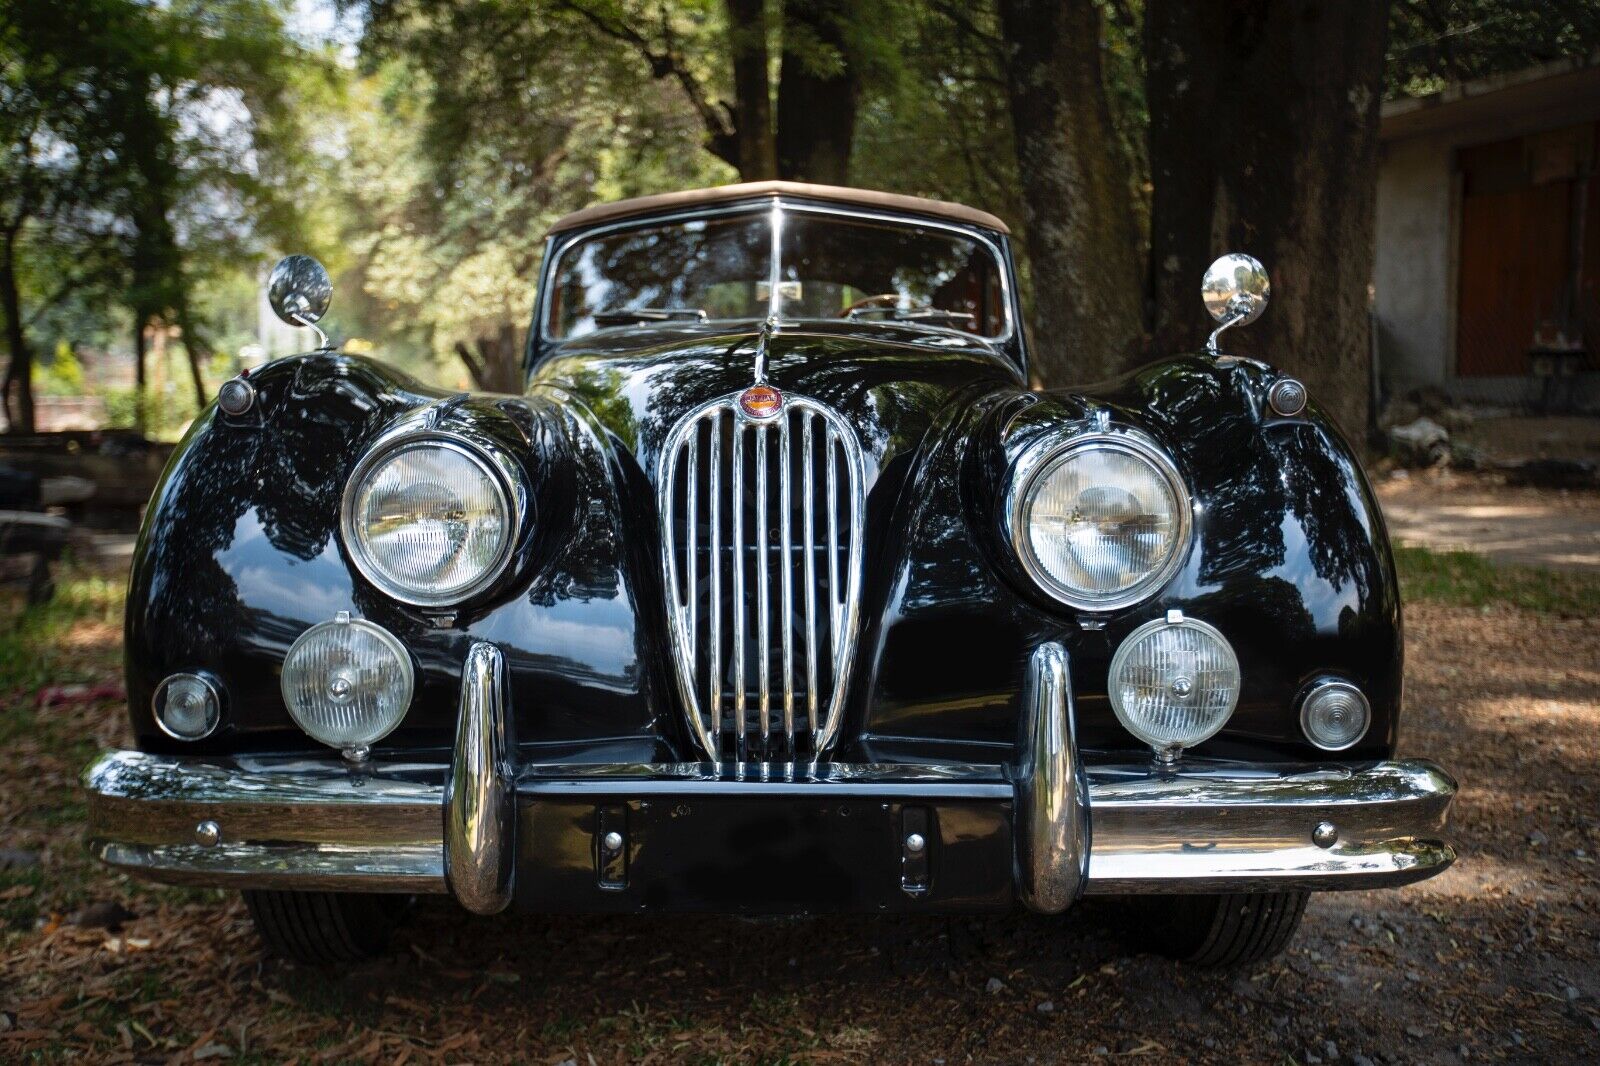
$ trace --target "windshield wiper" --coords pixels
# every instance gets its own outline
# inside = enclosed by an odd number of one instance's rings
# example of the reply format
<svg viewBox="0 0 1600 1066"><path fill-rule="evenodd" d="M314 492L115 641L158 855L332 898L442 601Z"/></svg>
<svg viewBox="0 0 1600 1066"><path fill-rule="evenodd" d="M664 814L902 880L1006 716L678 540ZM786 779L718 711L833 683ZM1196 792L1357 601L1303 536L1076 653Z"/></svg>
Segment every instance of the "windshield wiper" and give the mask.
<svg viewBox="0 0 1600 1066"><path fill-rule="evenodd" d="M848 316L852 321L876 317L890 321L967 329L969 332L976 324L976 316L970 313L931 308L866 307L851 310Z"/></svg>
<svg viewBox="0 0 1600 1066"><path fill-rule="evenodd" d="M685 320L703 322L708 319L707 311L699 308L653 308L639 308L597 312L592 317L596 325L603 328L615 326Z"/></svg>

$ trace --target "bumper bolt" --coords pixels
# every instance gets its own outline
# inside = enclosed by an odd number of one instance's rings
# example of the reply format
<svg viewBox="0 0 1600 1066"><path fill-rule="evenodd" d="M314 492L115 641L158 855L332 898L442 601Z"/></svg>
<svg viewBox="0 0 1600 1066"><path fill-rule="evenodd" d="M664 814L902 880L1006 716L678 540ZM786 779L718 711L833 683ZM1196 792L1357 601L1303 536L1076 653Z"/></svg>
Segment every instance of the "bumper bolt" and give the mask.
<svg viewBox="0 0 1600 1066"><path fill-rule="evenodd" d="M221 827L215 820L203 820L197 824L194 835L197 843L204 847L214 847L221 841Z"/></svg>
<svg viewBox="0 0 1600 1066"><path fill-rule="evenodd" d="M926 841L922 834L918 833L911 833L905 839L905 847L908 853L913 854L919 854L923 852L926 846Z"/></svg>
<svg viewBox="0 0 1600 1066"><path fill-rule="evenodd" d="M624 843L622 835L616 831L611 831L606 833L603 839L603 845L608 852L615 852L620 851Z"/></svg>
<svg viewBox="0 0 1600 1066"><path fill-rule="evenodd" d="M1337 828L1332 822L1322 821L1315 826L1312 832L1312 840L1318 846L1324 848L1331 848L1338 840L1339 836Z"/></svg>

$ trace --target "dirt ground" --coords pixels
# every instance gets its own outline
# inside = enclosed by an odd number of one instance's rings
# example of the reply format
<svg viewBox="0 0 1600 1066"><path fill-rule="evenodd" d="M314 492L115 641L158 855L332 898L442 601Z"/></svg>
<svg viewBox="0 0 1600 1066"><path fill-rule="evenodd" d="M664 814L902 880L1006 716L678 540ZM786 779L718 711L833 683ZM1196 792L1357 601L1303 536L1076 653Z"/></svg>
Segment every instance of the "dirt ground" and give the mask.
<svg viewBox="0 0 1600 1066"><path fill-rule="evenodd" d="M1409 718L1402 749L1439 760L1462 781L1454 821L1462 858L1446 875L1402 890L1314 896L1301 932L1282 959L1235 972L1196 972L1127 947L1116 907L1090 902L1053 921L1022 915L982 919L739 921L715 917L606 919L470 918L444 899L422 903L387 959L341 975L264 958L236 897L140 886L85 860L75 776L96 744L119 743L122 726L115 690L116 603L108 601L53 638L111 687L48 692L0 694L0 1038L0 1061L463 1062L567 1063L675 1062L1048 1063L1114 1057L1143 1062L1600 1062L1600 889L1595 862L1600 825L1600 621L1420 603L1408 605Z"/></svg>
<svg viewBox="0 0 1600 1066"><path fill-rule="evenodd" d="M1377 479L1376 487L1391 535L1397 543L1436 550L1468 550L1483 554L1496 562L1565 569L1600 570L1600 492L1506 486L1496 475L1467 474L1445 471L1405 471Z"/></svg>

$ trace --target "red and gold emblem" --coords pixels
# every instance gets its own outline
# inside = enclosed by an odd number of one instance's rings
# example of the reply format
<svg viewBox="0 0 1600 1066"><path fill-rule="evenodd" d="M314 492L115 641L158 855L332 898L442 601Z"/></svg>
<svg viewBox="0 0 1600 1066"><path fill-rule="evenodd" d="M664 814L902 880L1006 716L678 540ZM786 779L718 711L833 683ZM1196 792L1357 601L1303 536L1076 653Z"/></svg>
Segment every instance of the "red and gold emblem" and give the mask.
<svg viewBox="0 0 1600 1066"><path fill-rule="evenodd" d="M772 418L781 412L783 405L783 396L777 389L765 384L755 384L741 393L738 399L739 408L745 416L752 419L763 420Z"/></svg>

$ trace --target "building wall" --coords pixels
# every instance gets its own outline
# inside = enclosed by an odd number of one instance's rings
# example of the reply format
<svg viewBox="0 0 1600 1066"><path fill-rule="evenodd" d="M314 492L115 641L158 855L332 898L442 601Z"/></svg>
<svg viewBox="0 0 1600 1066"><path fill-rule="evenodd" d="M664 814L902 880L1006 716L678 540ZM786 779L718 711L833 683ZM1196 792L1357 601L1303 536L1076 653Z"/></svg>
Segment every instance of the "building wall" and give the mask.
<svg viewBox="0 0 1600 1066"><path fill-rule="evenodd" d="M1600 53L1584 59L1566 60L1448 88L1429 97L1391 101L1383 106L1383 152L1378 182L1374 304L1379 373L1389 395L1422 386L1438 388L1462 401L1499 405L1546 404L1587 411L1600 411L1600 371L1555 381L1526 374L1462 376L1458 373L1457 332L1462 199L1457 150L1600 120ZM1600 362L1600 345L1590 338L1592 366Z"/></svg>
<svg viewBox="0 0 1600 1066"><path fill-rule="evenodd" d="M1440 385L1453 375L1455 301L1454 240L1456 211L1452 168L1453 148L1447 138L1420 138L1387 145L1380 168L1376 212L1376 252L1374 292L1381 378L1387 390L1402 390L1422 384Z"/></svg>

